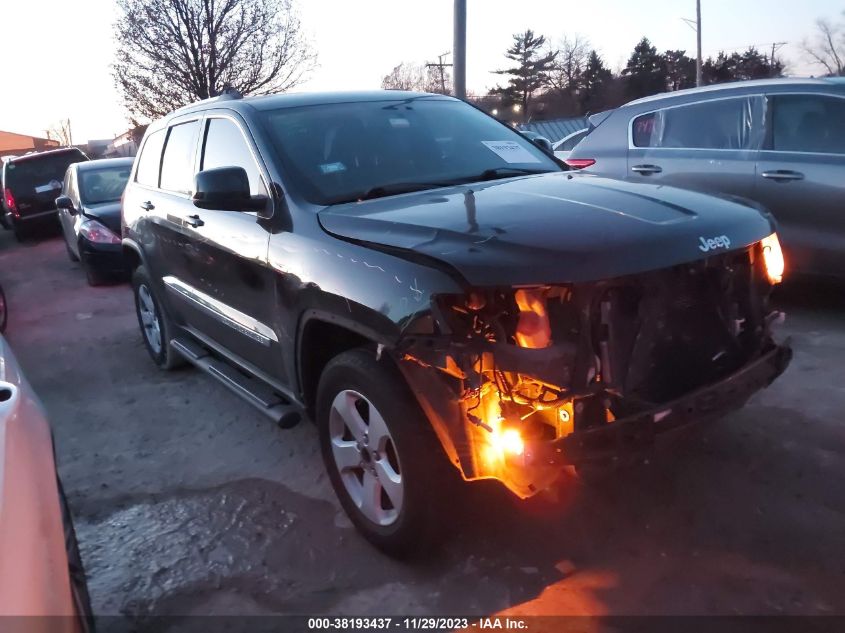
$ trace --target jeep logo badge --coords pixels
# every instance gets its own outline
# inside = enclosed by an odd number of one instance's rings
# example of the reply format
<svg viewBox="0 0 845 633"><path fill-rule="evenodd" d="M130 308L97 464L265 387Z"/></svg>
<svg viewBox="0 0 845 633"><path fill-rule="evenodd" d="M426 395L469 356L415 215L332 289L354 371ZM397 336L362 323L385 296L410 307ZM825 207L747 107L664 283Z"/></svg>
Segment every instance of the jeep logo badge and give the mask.
<svg viewBox="0 0 845 633"><path fill-rule="evenodd" d="M728 249L731 243L729 239L726 235L722 235L709 238L699 237L700 242L699 249L704 252L721 248Z"/></svg>

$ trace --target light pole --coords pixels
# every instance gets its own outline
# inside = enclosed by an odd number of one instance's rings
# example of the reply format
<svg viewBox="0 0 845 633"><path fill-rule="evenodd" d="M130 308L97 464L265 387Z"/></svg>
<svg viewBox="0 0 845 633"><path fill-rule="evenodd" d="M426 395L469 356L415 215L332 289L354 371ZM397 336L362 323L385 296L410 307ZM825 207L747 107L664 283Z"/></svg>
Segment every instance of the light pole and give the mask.
<svg viewBox="0 0 845 633"><path fill-rule="evenodd" d="M454 29L453 56L454 86L455 96L460 99L466 99L466 0L454 0Z"/></svg>
<svg viewBox="0 0 845 633"><path fill-rule="evenodd" d="M702 43L701 20L701 0L696 0L696 23L697 45L696 74L696 85L701 86L703 82L702 67Z"/></svg>
<svg viewBox="0 0 845 633"><path fill-rule="evenodd" d="M696 73L696 85L700 87L703 83L702 62L702 47L701 24L701 0L696 0L696 18L694 21L686 18L680 18L696 32L697 38Z"/></svg>

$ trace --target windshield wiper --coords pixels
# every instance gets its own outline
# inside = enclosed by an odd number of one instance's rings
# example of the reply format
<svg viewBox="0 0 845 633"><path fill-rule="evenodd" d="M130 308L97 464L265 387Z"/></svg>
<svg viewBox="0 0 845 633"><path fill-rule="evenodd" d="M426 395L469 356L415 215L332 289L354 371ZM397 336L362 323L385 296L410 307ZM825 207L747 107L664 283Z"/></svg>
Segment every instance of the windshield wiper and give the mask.
<svg viewBox="0 0 845 633"><path fill-rule="evenodd" d="M536 174L549 173L553 170L541 169L521 168L504 166L488 169L477 176L471 177L475 180L493 180L499 178L505 178L513 175L526 174Z"/></svg>
<svg viewBox="0 0 845 633"><path fill-rule="evenodd" d="M367 200L406 193L450 186L456 183L452 182L400 182L398 183L391 183L372 187L360 194L333 202L335 204Z"/></svg>

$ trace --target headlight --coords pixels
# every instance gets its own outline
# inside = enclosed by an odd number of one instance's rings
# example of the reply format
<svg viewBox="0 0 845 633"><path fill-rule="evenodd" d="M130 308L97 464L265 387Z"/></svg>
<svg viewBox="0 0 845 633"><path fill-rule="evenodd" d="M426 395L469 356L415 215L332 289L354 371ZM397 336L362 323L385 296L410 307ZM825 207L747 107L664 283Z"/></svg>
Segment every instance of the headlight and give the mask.
<svg viewBox="0 0 845 633"><path fill-rule="evenodd" d="M776 233L772 234L760 241L767 275L771 284L776 284L782 282L785 266L783 252Z"/></svg>
<svg viewBox="0 0 845 633"><path fill-rule="evenodd" d="M109 229L97 221L89 219L80 225L79 231L89 242L104 244L120 244L122 239Z"/></svg>

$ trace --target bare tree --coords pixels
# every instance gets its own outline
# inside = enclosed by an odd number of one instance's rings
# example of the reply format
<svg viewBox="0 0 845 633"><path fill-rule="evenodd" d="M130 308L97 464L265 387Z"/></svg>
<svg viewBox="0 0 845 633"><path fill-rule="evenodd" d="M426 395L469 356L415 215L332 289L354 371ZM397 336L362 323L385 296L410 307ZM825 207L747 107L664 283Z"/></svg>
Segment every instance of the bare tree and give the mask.
<svg viewBox="0 0 845 633"><path fill-rule="evenodd" d="M45 130L46 137L51 140L58 141L61 146L72 146L72 135L70 119L61 119L56 123L52 124L49 128Z"/></svg>
<svg viewBox="0 0 845 633"><path fill-rule="evenodd" d="M551 89L560 93L575 92L580 86L582 75L587 66L592 50L588 39L577 34L571 38L565 35L559 42L555 58L545 76L547 85Z"/></svg>
<svg viewBox="0 0 845 633"><path fill-rule="evenodd" d="M299 19L291 0L117 0L120 13L115 25L116 59L113 69L114 77L132 119L157 118L176 108L198 100L220 95L227 86L246 94L265 94L283 91L296 86L315 65L316 57L303 33Z"/></svg>
<svg viewBox="0 0 845 633"><path fill-rule="evenodd" d="M441 81L440 69L422 64L403 62L398 65L387 75L382 79L382 88L388 90L395 90L418 91L447 94L451 94L451 78L445 70Z"/></svg>
<svg viewBox="0 0 845 633"><path fill-rule="evenodd" d="M821 18L816 21L816 33L812 40L805 40L802 44L802 48L805 54L813 63L822 67L826 70L828 75L837 76L845 76L845 23L834 23L827 19Z"/></svg>

